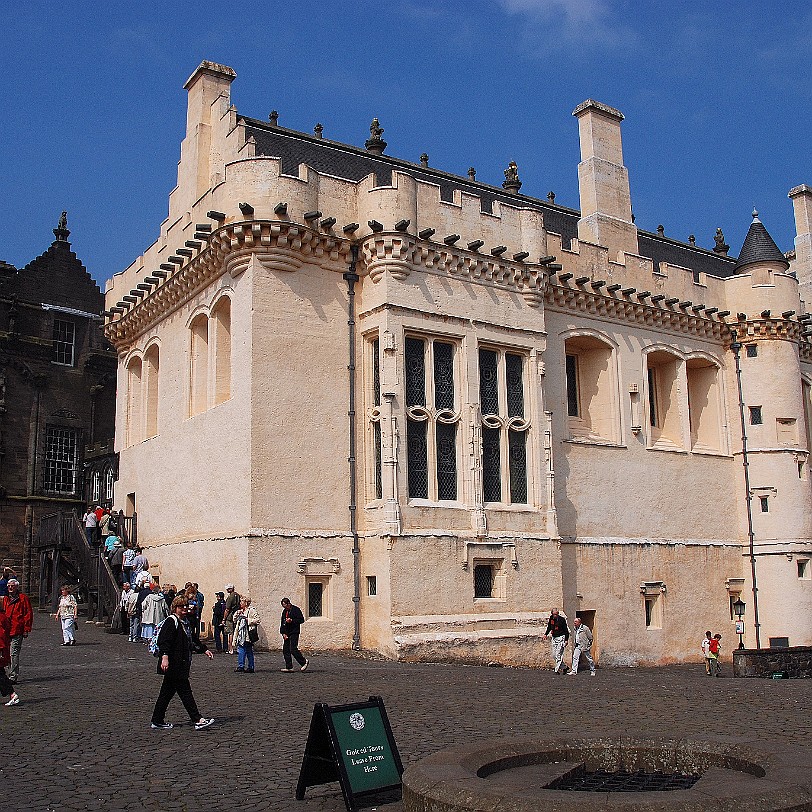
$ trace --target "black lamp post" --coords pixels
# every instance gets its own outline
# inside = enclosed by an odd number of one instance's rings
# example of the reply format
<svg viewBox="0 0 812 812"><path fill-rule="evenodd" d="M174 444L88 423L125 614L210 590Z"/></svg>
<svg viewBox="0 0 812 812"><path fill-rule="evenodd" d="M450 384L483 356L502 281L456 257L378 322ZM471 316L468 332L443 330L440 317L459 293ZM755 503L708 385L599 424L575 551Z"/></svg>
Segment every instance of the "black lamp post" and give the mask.
<svg viewBox="0 0 812 812"><path fill-rule="evenodd" d="M746 603L739 598L732 604L733 611L737 618L736 630L739 635L739 650L746 648L743 643L744 625L743 617L745 613Z"/></svg>

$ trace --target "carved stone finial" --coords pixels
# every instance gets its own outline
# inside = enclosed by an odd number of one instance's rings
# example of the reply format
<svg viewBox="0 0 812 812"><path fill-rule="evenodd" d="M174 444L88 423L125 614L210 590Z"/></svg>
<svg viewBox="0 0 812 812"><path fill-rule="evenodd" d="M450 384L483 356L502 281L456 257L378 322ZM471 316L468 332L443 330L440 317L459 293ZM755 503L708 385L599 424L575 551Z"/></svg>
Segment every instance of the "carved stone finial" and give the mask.
<svg viewBox="0 0 812 812"><path fill-rule="evenodd" d="M272 110L269 114L269 121L272 126L278 126L278 118L279 114L276 110Z"/></svg>
<svg viewBox="0 0 812 812"><path fill-rule="evenodd" d="M550 203L554 203L555 201L556 196L554 192L550 191L547 195L547 199Z"/></svg>
<svg viewBox="0 0 812 812"><path fill-rule="evenodd" d="M476 180L476 171L474 167L469 167L467 175L468 175L469 180L474 181Z"/></svg>
<svg viewBox="0 0 812 812"><path fill-rule="evenodd" d="M664 233L664 228L663 224L659 224L657 227L657 234L660 236L665 236Z"/></svg>
<svg viewBox="0 0 812 812"><path fill-rule="evenodd" d="M690 234L689 236L689 240L688 240L690 245L695 246L696 244L696 238L694 234Z"/></svg>
<svg viewBox="0 0 812 812"><path fill-rule="evenodd" d="M429 157L425 152L421 154L420 158L420 162L421 166L425 167L429 167L428 166Z"/></svg>
<svg viewBox="0 0 812 812"><path fill-rule="evenodd" d="M314 136L317 138L323 138L323 126L321 123L317 123L314 128Z"/></svg>
<svg viewBox="0 0 812 812"><path fill-rule="evenodd" d="M522 185L518 175L518 168L515 161L511 161L505 171L504 169L505 180L503 184L503 188L512 193L518 193Z"/></svg>
<svg viewBox="0 0 812 812"><path fill-rule="evenodd" d="M729 249L729 245L726 244L722 229L720 227L716 229L716 233L714 237L715 245L713 249L714 252L720 254L727 256Z"/></svg>
<svg viewBox="0 0 812 812"><path fill-rule="evenodd" d="M370 137L365 143L365 148L369 151L375 154L383 154L387 144L382 138L384 130L380 125L378 118L373 118L370 127Z"/></svg>
<svg viewBox="0 0 812 812"><path fill-rule="evenodd" d="M63 211L59 219L57 228L53 229L53 232L58 242L66 242L70 232L67 227L67 212Z"/></svg>

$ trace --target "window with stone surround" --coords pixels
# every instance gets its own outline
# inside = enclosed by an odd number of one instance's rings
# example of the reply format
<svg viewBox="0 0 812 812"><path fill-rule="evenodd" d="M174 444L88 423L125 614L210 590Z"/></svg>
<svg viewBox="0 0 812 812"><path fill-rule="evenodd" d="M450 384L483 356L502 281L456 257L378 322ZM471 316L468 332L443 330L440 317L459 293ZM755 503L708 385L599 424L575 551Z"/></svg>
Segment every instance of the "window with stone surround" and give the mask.
<svg viewBox="0 0 812 812"><path fill-rule="evenodd" d="M64 495L75 495L77 488L78 460L78 433L76 429L51 426L47 428L45 453L44 490L48 493Z"/></svg>
<svg viewBox="0 0 812 812"><path fill-rule="evenodd" d="M693 451L705 452L722 451L722 439L720 414L721 404L719 385L719 368L710 361L702 358L691 358L686 363L686 367L691 447Z"/></svg>
<svg viewBox="0 0 812 812"><path fill-rule="evenodd" d="M209 330L208 317L204 314L199 314L192 322L190 326L190 387L189 416L194 416L208 409L208 366L209 344Z"/></svg>
<svg viewBox="0 0 812 812"><path fill-rule="evenodd" d="M382 468L381 379L380 338L376 335L369 338L366 343L367 370L369 369L367 391L368 402L367 413L369 429L371 453L368 458L367 470L369 475L367 481L371 483L371 491L369 498L382 499Z"/></svg>
<svg viewBox="0 0 812 812"><path fill-rule="evenodd" d="M126 445L131 446L141 441L142 437L142 380L143 364L141 358L133 357L128 363L126 369L127 390L126 399Z"/></svg>
<svg viewBox="0 0 812 812"><path fill-rule="evenodd" d="M528 504L527 450L530 421L526 417L526 356L509 350L481 347L479 351L479 382L482 440L482 477L484 502L511 504Z"/></svg>
<svg viewBox="0 0 812 812"><path fill-rule="evenodd" d="M55 319L53 323L53 363L70 366L75 366L75 345L76 333L75 324L70 321Z"/></svg>
<svg viewBox="0 0 812 812"><path fill-rule="evenodd" d="M479 560L474 559L472 568L473 582L473 594L474 600L484 600L489 599L506 600L506 577L504 567L504 561L500 559Z"/></svg>
<svg viewBox="0 0 812 812"><path fill-rule="evenodd" d="M212 319L214 334L214 406L231 399L232 351L231 314L231 299L227 296L222 296L217 303L212 314Z"/></svg>
<svg viewBox="0 0 812 812"><path fill-rule="evenodd" d="M456 501L459 497L458 430L461 414L458 406L456 360L457 344L450 340L407 336L405 342L405 389L407 413L407 457L409 498L436 501Z"/></svg>
<svg viewBox="0 0 812 812"><path fill-rule="evenodd" d="M617 405L615 359L613 347L595 336L587 335L571 336L565 340L565 373L569 437L575 439L614 442L619 440L619 422L617 416Z"/></svg>
<svg viewBox="0 0 812 812"><path fill-rule="evenodd" d="M671 353L661 350L646 353L649 424L650 447L672 449L683 447L682 428L679 405L679 381L680 359Z"/></svg>
<svg viewBox="0 0 812 812"><path fill-rule="evenodd" d="M146 377L145 387L146 439L156 436L158 432L159 390L158 386L159 376L159 347L153 343L145 353L143 365Z"/></svg>

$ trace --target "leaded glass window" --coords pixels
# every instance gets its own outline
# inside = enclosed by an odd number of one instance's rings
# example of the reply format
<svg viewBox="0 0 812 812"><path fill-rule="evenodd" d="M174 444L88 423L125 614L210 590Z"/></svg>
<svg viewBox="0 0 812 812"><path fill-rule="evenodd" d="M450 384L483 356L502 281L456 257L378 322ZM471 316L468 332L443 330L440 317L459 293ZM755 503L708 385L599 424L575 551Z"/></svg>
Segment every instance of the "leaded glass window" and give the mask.
<svg viewBox="0 0 812 812"><path fill-rule="evenodd" d="M308 582L308 617L322 617L324 613L323 608L324 584L320 582Z"/></svg>
<svg viewBox="0 0 812 812"><path fill-rule="evenodd" d="M405 344L405 384L407 415L407 453L409 498L453 501L458 498L457 426L461 414L456 410L457 396L456 392L455 357L456 347L452 342L407 336Z"/></svg>
<svg viewBox="0 0 812 812"><path fill-rule="evenodd" d="M525 417L525 357L519 354L484 348L479 349L479 375L480 405L482 420L482 480L484 501L526 504L528 499L526 443L530 423Z"/></svg>
<svg viewBox="0 0 812 812"><path fill-rule="evenodd" d="M44 488L48 492L72 495L76 493L78 464L78 437L76 429L49 427L46 436L45 471Z"/></svg>
<svg viewBox="0 0 812 812"><path fill-rule="evenodd" d="M492 565L479 564L474 566L474 598L493 598L494 574L494 569Z"/></svg>
<svg viewBox="0 0 812 812"><path fill-rule="evenodd" d="M373 390L372 396L375 418L372 423L374 454L374 476L375 496L378 500L382 498L382 438L379 408L381 404L380 363L380 341L377 337L372 343L372 356Z"/></svg>
<svg viewBox="0 0 812 812"><path fill-rule="evenodd" d="M578 357L575 355L566 354L566 377L567 399L568 416L573 417L580 417L578 382Z"/></svg>

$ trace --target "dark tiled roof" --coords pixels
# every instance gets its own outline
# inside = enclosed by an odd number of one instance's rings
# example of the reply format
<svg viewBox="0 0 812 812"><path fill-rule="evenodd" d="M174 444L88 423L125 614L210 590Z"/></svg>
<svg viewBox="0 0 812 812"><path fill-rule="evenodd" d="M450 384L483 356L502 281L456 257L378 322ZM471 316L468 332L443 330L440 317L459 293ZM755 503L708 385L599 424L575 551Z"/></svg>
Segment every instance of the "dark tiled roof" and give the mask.
<svg viewBox="0 0 812 812"><path fill-rule="evenodd" d="M775 243L762 223L755 214L749 229L736 265L737 272L748 265L759 262L779 262L783 264L785 269L789 269L789 263Z"/></svg>
<svg viewBox="0 0 812 812"><path fill-rule="evenodd" d="M496 187L385 155L376 155L355 147L268 124L254 119L244 119L248 133L255 138L257 155L280 158L283 174L298 176L299 164L305 164L321 173L356 181L374 173L376 186L391 185L393 169L405 172L416 178L439 186L441 200L452 201L455 189L480 197L482 211L492 213L494 199L514 205L518 204L542 211L546 230L562 235L563 248L569 248L572 239L577 237L578 211L520 194L514 195ZM725 277L734 274L735 259L656 235L639 231L639 254L652 260L656 266L662 262L689 268L696 274L701 273L717 277Z"/></svg>

